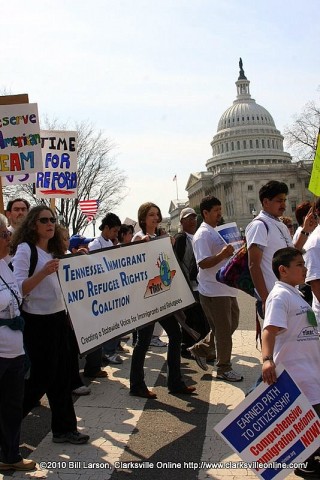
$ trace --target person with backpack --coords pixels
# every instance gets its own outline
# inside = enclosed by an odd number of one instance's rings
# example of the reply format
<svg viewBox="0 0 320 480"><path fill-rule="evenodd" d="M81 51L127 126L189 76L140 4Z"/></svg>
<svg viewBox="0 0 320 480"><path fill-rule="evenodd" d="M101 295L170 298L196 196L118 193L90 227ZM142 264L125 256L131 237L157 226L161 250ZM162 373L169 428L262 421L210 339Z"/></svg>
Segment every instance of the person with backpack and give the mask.
<svg viewBox="0 0 320 480"><path fill-rule="evenodd" d="M52 440L56 443L86 444L90 437L77 431L77 421L74 409L70 387L70 382L68 336L68 321L62 294L57 275L59 264L58 256L64 255L64 247L61 237L56 228L56 218L52 210L44 204L31 209L23 221L14 233L11 244L11 252L14 256L12 262L16 279L21 293L24 299L22 307L22 315L25 321L24 342L31 364L29 377L25 383L25 392L23 408L24 415L28 414L46 393L52 413L51 426L53 435ZM31 262L35 263L33 271L29 271Z"/></svg>
<svg viewBox="0 0 320 480"><path fill-rule="evenodd" d="M272 270L272 259L275 252L281 248L292 247L293 243L287 227L280 219L286 208L286 203L288 192L287 184L273 180L262 186L259 192L259 197L262 207L260 212L247 227L245 233L248 250L248 260L251 275L255 288L258 312L262 319L264 316L264 309L266 300L277 279ZM296 248L300 249L310 233L314 228L315 220L311 210L305 217L303 226L295 244Z"/></svg>
<svg viewBox="0 0 320 480"><path fill-rule="evenodd" d="M200 303L197 277L198 273L198 269L193 251L192 240L197 228L197 215L194 209L188 207L181 210L180 215L180 221L182 230L175 235L175 242L173 247L182 269L189 284L192 289L195 299L197 303L191 307L185 310L186 320L186 324L196 331L200 334L200 340L208 334L210 329L206 318ZM194 344L194 340L186 330L182 329L181 356L185 358L193 358L187 349ZM216 355L215 351L211 358L213 361Z"/></svg>

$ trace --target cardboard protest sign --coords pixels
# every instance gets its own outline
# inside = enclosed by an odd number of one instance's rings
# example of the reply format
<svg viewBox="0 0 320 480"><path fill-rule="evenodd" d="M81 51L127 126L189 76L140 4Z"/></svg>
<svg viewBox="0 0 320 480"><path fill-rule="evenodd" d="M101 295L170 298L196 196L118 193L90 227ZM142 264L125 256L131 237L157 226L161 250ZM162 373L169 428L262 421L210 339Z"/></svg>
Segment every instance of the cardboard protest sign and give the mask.
<svg viewBox="0 0 320 480"><path fill-rule="evenodd" d="M73 131L55 131L41 130L41 140L43 161L43 165L39 170L36 177L36 198L77 198L77 132Z"/></svg>
<svg viewBox="0 0 320 480"><path fill-rule="evenodd" d="M224 240L226 244L232 244L234 248L235 251L239 250L243 245L243 240L241 236L241 234L236 223L235 222L231 222L226 224L225 224L215 227L215 229L223 239Z"/></svg>
<svg viewBox="0 0 320 480"><path fill-rule="evenodd" d="M180 268L172 248L170 237L160 237L156 240L125 245L115 248L95 251L87 255L68 256L60 260L59 273L59 278L66 305L72 321L81 354L113 338L145 324L156 320L194 303L194 297Z"/></svg>
<svg viewBox="0 0 320 480"><path fill-rule="evenodd" d="M0 176L30 173L34 173L42 169L41 144L40 131L37 104L29 104L2 105L0 107Z"/></svg>
<svg viewBox="0 0 320 480"><path fill-rule="evenodd" d="M35 183L35 181L36 175L31 173L26 173L22 175L7 175L3 177L2 178L2 182L3 186L12 185L24 184Z"/></svg>
<svg viewBox="0 0 320 480"><path fill-rule="evenodd" d="M320 419L305 396L300 390L283 366L278 366L277 371L278 382L270 386L262 382L243 402L217 425L215 429L246 463L247 468L251 468L260 478L267 480L284 478L295 468L312 454L320 445Z"/></svg>

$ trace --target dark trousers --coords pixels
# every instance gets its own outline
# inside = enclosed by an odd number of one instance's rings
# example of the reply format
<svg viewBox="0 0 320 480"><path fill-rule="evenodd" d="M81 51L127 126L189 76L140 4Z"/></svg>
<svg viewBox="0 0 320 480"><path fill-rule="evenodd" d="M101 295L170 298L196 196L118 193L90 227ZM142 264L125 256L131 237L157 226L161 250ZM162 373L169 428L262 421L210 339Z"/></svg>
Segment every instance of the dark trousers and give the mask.
<svg viewBox="0 0 320 480"><path fill-rule="evenodd" d="M92 376L101 370L102 362L102 348L100 345L100 347L87 354L84 369L84 375L89 377Z"/></svg>
<svg viewBox="0 0 320 480"><path fill-rule="evenodd" d="M73 329L70 324L69 329L69 339L70 361L70 387L71 391L72 391L84 385L80 376L79 367L79 360L78 356L79 354L79 350L77 341L75 333Z"/></svg>
<svg viewBox="0 0 320 480"><path fill-rule="evenodd" d="M203 339L209 333L210 329L207 319L200 304L199 295L199 291L194 291L193 294L197 303L184 311L186 318L186 324L200 334L199 340ZM182 328L182 336L181 351L186 352L187 348L192 347L195 342L194 338L190 336L188 332Z"/></svg>
<svg viewBox="0 0 320 480"><path fill-rule="evenodd" d="M25 320L24 340L26 349L31 361L30 377L25 383L25 394L23 406L23 415L28 414L39 401L44 394L47 395L52 415L51 426L53 434L59 434L77 430L77 424L70 387L69 350L68 340L69 336L69 326L67 317L65 312L61 311L54 314L46 315L36 315L23 312L23 316Z"/></svg>
<svg viewBox="0 0 320 480"><path fill-rule="evenodd" d="M0 461L6 463L15 463L20 461L22 457L19 450L20 434L22 418L22 411L24 384L24 355L14 358L6 358L0 357Z"/></svg>
<svg viewBox="0 0 320 480"><path fill-rule="evenodd" d="M181 332L179 324L173 316L170 316L164 319L158 321L159 322L168 335L167 372L167 385L170 391L171 390L177 389L184 385L181 374L180 362L181 360L180 354L181 342ZM144 379L144 364L145 358L151 339L154 327L154 324L150 324L137 330L137 342L132 355L130 375L130 390L133 391L147 388Z"/></svg>

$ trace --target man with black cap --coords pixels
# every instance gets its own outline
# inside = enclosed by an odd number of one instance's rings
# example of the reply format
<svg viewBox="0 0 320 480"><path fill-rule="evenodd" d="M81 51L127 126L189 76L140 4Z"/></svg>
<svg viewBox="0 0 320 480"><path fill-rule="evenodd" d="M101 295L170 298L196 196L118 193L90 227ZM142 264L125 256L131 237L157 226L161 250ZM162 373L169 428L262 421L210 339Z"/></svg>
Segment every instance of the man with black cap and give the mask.
<svg viewBox="0 0 320 480"><path fill-rule="evenodd" d="M210 329L208 323L201 306L199 300L198 283L197 279L198 269L193 250L192 244L192 240L197 228L197 215L194 209L188 207L181 210L180 215L180 220L182 231L175 235L175 240L174 249L182 269L188 281L197 302L194 306L185 310L186 320L187 325L192 328L200 334L200 338L204 338L208 333ZM186 349L194 345L194 340L183 328L182 331L181 355L185 358L192 358L191 353Z"/></svg>

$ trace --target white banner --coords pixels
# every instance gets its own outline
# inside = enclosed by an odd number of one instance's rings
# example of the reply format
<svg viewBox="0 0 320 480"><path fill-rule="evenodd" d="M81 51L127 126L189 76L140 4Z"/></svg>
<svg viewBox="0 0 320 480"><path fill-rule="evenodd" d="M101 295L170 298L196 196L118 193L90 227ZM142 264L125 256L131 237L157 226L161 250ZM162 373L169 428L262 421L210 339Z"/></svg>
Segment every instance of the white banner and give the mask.
<svg viewBox="0 0 320 480"><path fill-rule="evenodd" d="M81 354L115 337L174 312L194 303L194 297L177 262L169 237L162 237L151 241L125 245L114 248L95 251L86 255L67 256L60 260L59 273L59 279L67 307L73 324Z"/></svg>
<svg viewBox="0 0 320 480"><path fill-rule="evenodd" d="M53 131L41 130L41 138L43 162L42 168L38 170L36 181L36 198L77 198L77 131Z"/></svg>
<svg viewBox="0 0 320 480"><path fill-rule="evenodd" d="M0 107L0 176L22 174L36 172L42 169L41 144L40 131L37 104L29 104L2 105Z"/></svg>

